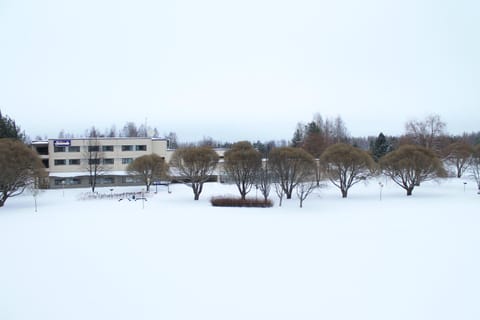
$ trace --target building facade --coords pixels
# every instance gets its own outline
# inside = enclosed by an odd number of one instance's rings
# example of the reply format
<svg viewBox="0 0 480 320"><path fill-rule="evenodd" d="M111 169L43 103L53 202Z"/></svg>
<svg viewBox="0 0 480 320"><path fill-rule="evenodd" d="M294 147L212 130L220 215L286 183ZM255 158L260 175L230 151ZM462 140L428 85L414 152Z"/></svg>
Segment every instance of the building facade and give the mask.
<svg viewBox="0 0 480 320"><path fill-rule="evenodd" d="M97 182L97 186L121 186L141 184L136 177L130 175L126 172L127 166L137 158L144 155L156 154L168 161L171 153L167 152L167 140L163 139L136 137L138 138L91 138L69 139L51 139L44 141L33 141L32 146L39 155L49 174L48 183L48 188L90 187L90 166L93 162L99 168Z"/></svg>
<svg viewBox="0 0 480 320"><path fill-rule="evenodd" d="M135 137L136 138L89 138L67 139L51 139L32 142L32 147L39 155L48 173L48 180L42 184L49 188L81 188L90 186L90 179L91 164L95 164L98 168L97 181L97 187L125 186L142 185L143 183L139 178L128 174L127 166L137 158L146 155L155 154L169 162L175 150L169 149L167 139ZM212 176L212 180L219 180L223 173L223 160L225 149L215 149L220 159L216 171Z"/></svg>

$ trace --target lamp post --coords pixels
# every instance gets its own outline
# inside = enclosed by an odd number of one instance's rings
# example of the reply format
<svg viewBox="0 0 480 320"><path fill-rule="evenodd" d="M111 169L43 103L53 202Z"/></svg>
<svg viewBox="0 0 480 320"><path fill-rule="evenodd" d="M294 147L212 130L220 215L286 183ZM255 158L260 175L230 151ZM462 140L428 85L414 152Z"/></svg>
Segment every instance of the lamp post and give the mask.
<svg viewBox="0 0 480 320"><path fill-rule="evenodd" d="M380 192L380 202L382 199L382 191L384 186L382 182L379 182Z"/></svg>
<svg viewBox="0 0 480 320"><path fill-rule="evenodd" d="M463 182L464 188L464 194L466 192L466 188L467 182Z"/></svg>

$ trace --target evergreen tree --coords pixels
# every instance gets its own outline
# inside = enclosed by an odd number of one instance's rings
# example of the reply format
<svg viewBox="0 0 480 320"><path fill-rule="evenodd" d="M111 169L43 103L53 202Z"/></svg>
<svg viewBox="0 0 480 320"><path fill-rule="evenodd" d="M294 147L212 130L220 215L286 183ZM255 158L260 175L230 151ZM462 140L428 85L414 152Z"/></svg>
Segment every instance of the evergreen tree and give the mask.
<svg viewBox="0 0 480 320"><path fill-rule="evenodd" d="M21 132L20 127L17 126L14 120L13 120L7 116L3 116L0 109L0 138L9 138L13 139L22 140L23 141L25 137L23 133Z"/></svg>
<svg viewBox="0 0 480 320"><path fill-rule="evenodd" d="M305 135L317 134L321 134L321 130L317 123L313 121L309 123L305 126Z"/></svg>
<svg viewBox="0 0 480 320"><path fill-rule="evenodd" d="M291 146L294 147L300 147L303 145L304 139L305 134L304 133L303 127L301 123L298 123L291 142Z"/></svg>
<svg viewBox="0 0 480 320"><path fill-rule="evenodd" d="M376 162L382 157L391 151L392 151L392 146L391 144L382 132L381 132L377 138L372 144L370 148L372 156Z"/></svg>

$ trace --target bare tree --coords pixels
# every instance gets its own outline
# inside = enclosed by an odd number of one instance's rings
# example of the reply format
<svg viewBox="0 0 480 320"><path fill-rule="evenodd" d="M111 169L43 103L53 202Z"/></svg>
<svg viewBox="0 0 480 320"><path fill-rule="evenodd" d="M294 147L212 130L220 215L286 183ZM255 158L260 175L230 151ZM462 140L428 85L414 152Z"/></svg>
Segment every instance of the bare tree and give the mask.
<svg viewBox="0 0 480 320"><path fill-rule="evenodd" d="M279 206L281 207L283 203L283 199L285 195L285 193L283 189L282 185L279 180L276 180L274 184L275 190L276 193L279 199Z"/></svg>
<svg viewBox="0 0 480 320"><path fill-rule="evenodd" d="M112 125L109 130L108 128L106 131L105 136L108 137L112 138L117 136L117 132L116 127L115 125Z"/></svg>
<svg viewBox="0 0 480 320"><path fill-rule="evenodd" d="M472 175L476 182L480 194L480 144L474 147L472 155L470 168Z"/></svg>
<svg viewBox="0 0 480 320"><path fill-rule="evenodd" d="M224 153L224 169L228 176L236 185L240 194L242 200L245 200L246 196L255 184L260 169L262 164L262 158L261 153L254 149L250 142L244 141L233 144L231 148Z"/></svg>
<svg viewBox="0 0 480 320"><path fill-rule="evenodd" d="M423 146L428 149L439 151L439 138L445 134L446 123L442 121L439 115L434 114L426 117L425 121L420 121L414 120L407 122L405 126L407 136L411 137L416 144Z"/></svg>
<svg viewBox="0 0 480 320"><path fill-rule="evenodd" d="M463 174L468 168L472 155L473 149L468 143L461 141L455 142L450 144L445 148L444 153L444 158L446 163L451 166L455 167L457 177L461 178Z"/></svg>
<svg viewBox="0 0 480 320"><path fill-rule="evenodd" d="M349 134L344 121L343 120L340 116L337 116L333 121L333 133L334 143L347 143L349 139Z"/></svg>
<svg viewBox="0 0 480 320"><path fill-rule="evenodd" d="M301 148L286 147L276 148L271 151L269 158L269 163L279 184L282 188L288 200L291 199L294 188L301 182L305 181L310 175L313 170L315 170L315 160L310 154Z"/></svg>
<svg viewBox="0 0 480 320"><path fill-rule="evenodd" d="M86 170L89 175L89 184L92 192L95 192L99 176L103 175L104 169L102 162L104 157L104 153L102 152L100 144L97 137L93 135L96 133L94 131L91 138L87 139L86 148L84 152L85 164Z"/></svg>
<svg viewBox="0 0 480 320"><path fill-rule="evenodd" d="M269 161L263 161L262 165L258 172L257 181L256 179L256 184L260 191L265 201L267 201L270 194L271 188L271 186L273 182L273 175L269 167L268 162Z"/></svg>
<svg viewBox="0 0 480 320"><path fill-rule="evenodd" d="M22 194L27 187L36 181L46 176L45 169L40 159L36 153L22 142L20 140L3 138L0 141L0 207L3 207L8 198Z"/></svg>
<svg viewBox="0 0 480 320"><path fill-rule="evenodd" d="M192 188L194 195L194 200L198 200L203 188L204 183L210 179L217 165L219 158L216 152L210 147L185 147L177 149L172 156L170 163L171 168L175 170L172 175L177 176L183 182Z"/></svg>
<svg viewBox="0 0 480 320"><path fill-rule="evenodd" d="M138 137L148 137L149 135L149 127L145 124L141 124L138 128L138 133L137 131Z"/></svg>
<svg viewBox="0 0 480 320"><path fill-rule="evenodd" d="M94 126L90 127L92 128L86 130L85 133L85 137L90 138L98 138L103 137L99 129L98 129Z"/></svg>
<svg viewBox="0 0 480 320"><path fill-rule="evenodd" d="M165 135L165 139L169 140L168 141L168 148L170 149L174 149L178 148L178 137L176 133L174 132L169 132L168 135Z"/></svg>
<svg viewBox="0 0 480 320"><path fill-rule="evenodd" d="M444 177L447 175L441 162L433 151L422 146L416 145L404 145L396 150L384 156L380 161L381 168L384 174L389 177L398 185L407 191L407 196L411 196L415 186L421 185L420 183L439 177Z"/></svg>
<svg viewBox="0 0 480 320"><path fill-rule="evenodd" d="M135 123L133 122L127 122L124 126L121 133L121 136L126 137L139 137L139 131Z"/></svg>
<svg viewBox="0 0 480 320"><path fill-rule="evenodd" d="M160 179L165 179L167 176L167 166L164 159L156 154L152 154L148 155L145 155L137 158L132 162L128 165L127 170L131 175L135 175L140 177L144 183L146 187L146 191L149 192L151 184Z"/></svg>
<svg viewBox="0 0 480 320"><path fill-rule="evenodd" d="M343 119L339 116L333 119L327 118L324 120L321 115L317 113L314 116L314 120L304 126L302 131L298 124L297 130L302 137L300 146L310 153L314 158L319 158L326 149L331 145L337 143L345 143L350 140L349 134Z"/></svg>
<svg viewBox="0 0 480 320"><path fill-rule="evenodd" d="M297 196L299 199L299 204L300 208L303 208L303 203L312 192L318 187L316 181L314 172L312 172L312 174L309 179L307 176L304 181L300 182L296 187L296 192Z"/></svg>
<svg viewBox="0 0 480 320"><path fill-rule="evenodd" d="M326 176L332 183L341 190L342 196L343 198L347 198L348 190L354 185L368 178L373 175L375 168L375 163L368 153L360 149L347 144L340 143L331 146L325 151L320 159L322 165Z"/></svg>
<svg viewBox="0 0 480 320"><path fill-rule="evenodd" d="M302 147L314 157L318 159L328 146L325 138L321 133L313 132L307 134L304 140Z"/></svg>

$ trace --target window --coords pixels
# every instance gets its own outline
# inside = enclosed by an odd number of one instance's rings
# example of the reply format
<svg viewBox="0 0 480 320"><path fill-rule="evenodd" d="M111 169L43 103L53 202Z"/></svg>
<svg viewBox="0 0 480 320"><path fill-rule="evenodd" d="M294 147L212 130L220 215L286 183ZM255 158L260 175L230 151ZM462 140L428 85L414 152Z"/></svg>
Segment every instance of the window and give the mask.
<svg viewBox="0 0 480 320"><path fill-rule="evenodd" d="M66 147L56 147L58 146L54 147L54 152L66 152Z"/></svg>
<svg viewBox="0 0 480 320"><path fill-rule="evenodd" d="M70 146L69 148L69 152L80 152L80 146Z"/></svg>
<svg viewBox="0 0 480 320"><path fill-rule="evenodd" d="M66 165L66 160L64 159L57 159L55 160L54 161L54 165L57 166Z"/></svg>
<svg viewBox="0 0 480 320"><path fill-rule="evenodd" d="M114 146L112 145L105 145L107 146L102 146L102 151L105 152L113 152L114 150Z"/></svg>
<svg viewBox="0 0 480 320"><path fill-rule="evenodd" d="M137 177L128 176L124 176L120 179L122 179L122 184L129 184L136 183L140 182L140 179L136 178Z"/></svg>
<svg viewBox="0 0 480 320"><path fill-rule="evenodd" d="M100 181L101 184L114 184L114 178L112 177L103 177Z"/></svg>
<svg viewBox="0 0 480 320"><path fill-rule="evenodd" d="M37 147L36 150L39 155L47 155L49 154L48 149L48 147Z"/></svg>
<svg viewBox="0 0 480 320"><path fill-rule="evenodd" d="M56 179L54 180L54 184L58 186L59 185L79 185L81 184L81 180L78 178L67 178L63 179Z"/></svg>
<svg viewBox="0 0 480 320"><path fill-rule="evenodd" d="M145 145L136 145L135 150L136 151L147 151L147 146Z"/></svg>
<svg viewBox="0 0 480 320"><path fill-rule="evenodd" d="M79 185L81 184L81 180L78 178L71 178L69 182L69 184L74 185Z"/></svg>
<svg viewBox="0 0 480 320"><path fill-rule="evenodd" d="M133 151L133 145L122 145L122 151Z"/></svg>
<svg viewBox="0 0 480 320"><path fill-rule="evenodd" d="M122 164L129 164L133 162L133 158L122 158Z"/></svg>
<svg viewBox="0 0 480 320"><path fill-rule="evenodd" d="M69 161L69 165L80 165L80 159L70 159Z"/></svg>
<svg viewBox="0 0 480 320"><path fill-rule="evenodd" d="M89 166L90 165L98 165L100 164L100 160L102 159L97 158L95 159L88 159Z"/></svg>
<svg viewBox="0 0 480 320"><path fill-rule="evenodd" d="M88 146L88 152L99 152L100 148L99 146Z"/></svg>
<svg viewBox="0 0 480 320"><path fill-rule="evenodd" d="M114 163L114 159L112 158L105 158L107 159L103 159L103 164L106 165L113 165Z"/></svg>

